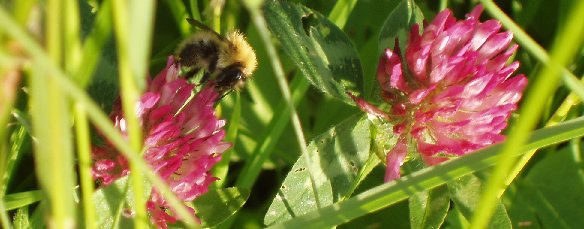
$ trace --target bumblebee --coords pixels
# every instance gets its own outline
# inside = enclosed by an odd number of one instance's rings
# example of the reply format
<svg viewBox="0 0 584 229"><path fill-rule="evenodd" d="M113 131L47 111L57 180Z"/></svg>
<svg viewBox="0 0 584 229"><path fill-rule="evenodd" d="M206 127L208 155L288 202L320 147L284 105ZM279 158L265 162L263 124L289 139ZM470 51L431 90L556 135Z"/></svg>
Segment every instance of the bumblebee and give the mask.
<svg viewBox="0 0 584 229"><path fill-rule="evenodd" d="M202 70L204 71L201 83L211 81L219 94L223 96L231 91L242 87L246 79L250 78L257 65L256 56L254 50L249 44L242 33L236 30L229 33L224 37L200 22L187 17L187 21L192 25L201 29L190 37L183 41L178 47L175 56L182 68L188 69L187 78Z"/></svg>

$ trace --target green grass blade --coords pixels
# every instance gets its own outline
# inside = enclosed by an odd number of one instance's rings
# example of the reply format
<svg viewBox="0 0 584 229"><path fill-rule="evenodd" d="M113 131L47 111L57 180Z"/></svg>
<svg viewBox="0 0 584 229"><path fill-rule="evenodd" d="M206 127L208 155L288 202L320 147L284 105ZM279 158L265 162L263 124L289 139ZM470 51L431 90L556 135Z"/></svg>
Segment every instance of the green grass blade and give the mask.
<svg viewBox="0 0 584 229"><path fill-rule="evenodd" d="M79 176L80 176L83 208L83 214L85 222L95 222L95 212L93 203L91 200L92 193L94 189L93 184L93 180L91 174L91 145L89 128L85 111L79 106L75 106L74 111L76 138L76 142L78 157L81 163L79 167L80 171ZM82 47L80 39L81 33L80 24L79 5L77 0L67 0L65 3L65 47L65 67L66 71L79 77L76 73L78 73L82 59ZM96 224L86 223L86 228L95 228ZM82 81L88 81L88 79L81 78ZM83 76L88 78L91 76Z"/></svg>
<svg viewBox="0 0 584 229"><path fill-rule="evenodd" d="M7 210L11 210L30 205L34 203L39 201L44 198L43 192L40 190L36 190L34 191L30 191L11 194L4 196L3 201Z"/></svg>
<svg viewBox="0 0 584 229"><path fill-rule="evenodd" d="M352 10L357 2L357 0L338 0L335 5L331 11L328 17L329 20L336 24L339 28L343 28L345 25L347 21Z"/></svg>
<svg viewBox="0 0 584 229"><path fill-rule="evenodd" d="M183 37L185 37L191 33L191 30L192 26L185 19L190 17L188 14L186 7L184 4L184 1L165 1L165 5L166 3L170 9L171 12L175 22L178 26L179 30Z"/></svg>
<svg viewBox="0 0 584 229"><path fill-rule="evenodd" d="M497 194L501 188L503 188L508 175L516 162L513 157L513 153L524 144L528 137L528 133L535 127L545 104L541 102L546 100L554 91L559 79L562 69L576 53L582 41L582 37L584 33L584 21L579 19L579 12L584 12L584 0L575 7L566 27L570 29L563 30L563 34L558 35L558 39L552 50L552 55L546 63L545 67L536 77L528 93L522 108L520 110L520 117L511 130L508 138L503 147L501 161L494 169L494 171L486 185L477 209L471 221L471 228L482 228L486 226L491 215L496 202ZM482 1L486 8L499 18L502 14L501 10L495 11L498 7L490 1ZM530 49L535 47L525 47Z"/></svg>
<svg viewBox="0 0 584 229"><path fill-rule="evenodd" d="M582 96L582 87L580 82L576 82L575 77L572 73L564 69L562 76L566 84L574 91L570 93L548 121L545 126L552 126L566 119L568 112L576 105L580 103ZM516 34L516 39L523 44L529 44L530 50L537 50L530 52L542 62L546 62L548 58L547 53L530 37L518 26L510 19L496 9L492 9L490 10L497 13L504 26L508 28ZM542 1L540 0L530 1L525 7L520 16L518 24L523 27L527 27L538 10L537 10ZM511 173L509 175L505 183L507 187L511 183L531 158L535 152L535 150L522 156ZM500 189L499 196L503 194L504 189ZM535 55L539 53L543 53L543 56ZM582 77L580 81L584 81Z"/></svg>
<svg viewBox="0 0 584 229"><path fill-rule="evenodd" d="M236 182L236 186L247 188L252 188L261 170L262 165L273 151L279 138L280 138L290 120L290 112L286 104L282 101L275 110L274 119L272 119L266 128L268 131L262 136L258 142L261 142L253 149L253 158L244 165L241 173ZM297 105L305 94L311 84L303 77L295 77L291 84L291 89L293 92L292 98L295 105Z"/></svg>
<svg viewBox="0 0 584 229"><path fill-rule="evenodd" d="M32 228L31 224L29 219L30 217L28 209L28 205L27 207L23 207L16 210L16 214L15 214L13 222L14 228L19 229L23 229Z"/></svg>
<svg viewBox="0 0 584 229"><path fill-rule="evenodd" d="M270 228L324 228L350 221L356 218L384 208L400 201L419 191L428 190L463 176L489 167L497 163L501 156L502 145L498 144L447 162L418 171L394 181L380 185L346 200L320 209L274 226ZM533 133L527 144L515 151L514 156L518 156L529 150L533 150L579 137L584 136L584 118L578 118L555 126L538 130Z"/></svg>
<svg viewBox="0 0 584 229"><path fill-rule="evenodd" d="M100 6L97 14L95 18L95 23L92 30L85 40L82 49L83 54L81 58L80 65L83 68L78 68L77 73L73 75L74 79L83 87L87 86L91 79L93 73L96 68L101 56L95 54L101 53L103 47L107 40L111 36L112 30L112 13L111 0L104 0Z"/></svg>
<svg viewBox="0 0 584 229"><path fill-rule="evenodd" d="M91 145L90 134L86 111L81 104L76 104L74 109L76 126L75 124L77 147L77 152L79 164L79 169L80 183L82 195L81 194L85 225L87 229L97 228L94 202L92 200L92 194L94 191L94 181L91 174L92 167L91 154Z"/></svg>
<svg viewBox="0 0 584 229"><path fill-rule="evenodd" d="M270 58L271 62L278 85L279 88L283 96L285 104L290 113L291 121L298 145L301 151L302 155L307 155L306 142L297 112L292 99L288 84L285 77L283 67L274 45L271 41L270 32L268 29L266 21L261 10L261 1L243 1L249 11L253 21L256 26Z"/></svg>
<svg viewBox="0 0 584 229"><path fill-rule="evenodd" d="M73 188L75 183L73 175L73 157L72 136L70 128L70 105L64 94L60 89L56 80L46 75L52 74L34 68L29 79L30 91L30 110L32 119L33 135L35 136L34 153L37 176L42 189L46 194L50 203L49 226L57 228L69 228L75 226L75 214L74 193ZM60 66L63 61L63 28L64 18L62 14L57 14L62 7L63 2L58 0L47 1L46 28L46 47L51 63ZM33 60L34 65L39 64Z"/></svg>
<svg viewBox="0 0 584 229"><path fill-rule="evenodd" d="M14 167L20 157L20 149L26 136L26 128L22 125L16 125L16 128L3 128L0 131L0 190L0 196L4 195L8 186L13 178ZM7 122L10 120L10 113L8 109L10 106L12 108L13 98L8 98L11 96L7 96L5 102L6 108L8 111L4 117L0 117L0 126L8 126ZM9 129L12 129L10 138L10 142L6 142L7 138L6 135Z"/></svg>
<svg viewBox="0 0 584 229"><path fill-rule="evenodd" d="M73 172L72 137L70 131L70 125L68 116L69 112L67 100L61 91L56 80L46 76L46 73L37 70L32 72L29 82L31 86L30 94L31 96L31 111L33 133L36 141L34 153L38 178L51 203L50 207L51 217L51 223L57 228L68 228L74 226L74 210L75 210L73 198L74 194L73 189L74 185Z"/></svg>
<svg viewBox="0 0 584 229"><path fill-rule="evenodd" d="M41 202L39 203L30 217L29 220L32 229L33 228L41 228L45 226L45 216L47 213L48 208L47 205L48 205L47 200L41 200Z"/></svg>
<svg viewBox="0 0 584 229"><path fill-rule="evenodd" d="M79 5L77 0L65 0L64 5L64 34L63 41L64 39L64 62L66 71L72 73L76 73L80 66L80 62L82 55L81 35L80 22L81 22L80 18Z"/></svg>
<svg viewBox="0 0 584 229"><path fill-rule="evenodd" d="M201 17L198 5L198 0L189 0L190 6L190 11L193 19L195 19L201 21Z"/></svg>
<svg viewBox="0 0 584 229"><path fill-rule="evenodd" d="M123 112L127 127L127 135L130 146L134 152L140 152L142 147L142 134L138 119L135 112L137 109L137 104L140 98L141 90L145 87L141 87L139 81L144 81L144 76L138 74L137 67L146 67L142 64L138 63L138 58L136 58L136 54L132 54L133 48L137 45L130 45L137 41L132 40L132 32L134 32L131 15L127 1L114 1L113 4L114 29L116 37L116 44L118 57L119 67L120 95ZM147 228L146 198L143 194L144 187L140 175L139 168L133 163L129 163L130 170L131 184L132 182L134 199L136 203L134 207L135 214L134 227L140 229Z"/></svg>
<svg viewBox="0 0 584 229"><path fill-rule="evenodd" d="M7 174L7 163L8 165L7 158L9 158L5 155L8 155L7 144L4 144L4 142L0 142L0 190L1 188L0 194L0 198L4 199L5 188L6 190L7 184L7 180L5 175ZM4 228L11 228L10 223L9 225L10 220L8 219L10 219L7 213L4 201L0 201L0 225Z"/></svg>

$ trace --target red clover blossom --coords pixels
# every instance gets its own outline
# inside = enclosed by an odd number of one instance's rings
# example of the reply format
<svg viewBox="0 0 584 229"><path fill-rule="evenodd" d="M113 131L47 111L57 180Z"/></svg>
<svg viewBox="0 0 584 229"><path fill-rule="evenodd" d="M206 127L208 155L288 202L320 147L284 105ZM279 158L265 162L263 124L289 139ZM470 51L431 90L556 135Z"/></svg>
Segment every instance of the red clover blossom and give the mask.
<svg viewBox="0 0 584 229"><path fill-rule="evenodd" d="M513 36L511 32L499 32L501 25L497 20L478 21L483 8L480 4L463 20L457 21L448 9L439 13L432 22L419 34L419 25L414 25L410 32L405 52L405 61L400 55L399 46L397 40L394 50L386 49L382 55L378 66L377 79L381 88L381 98L392 107L388 111L384 111L358 98L353 97L361 109L394 124L392 133L399 137L397 143L386 155L387 167L385 181L390 181L400 177L399 169L409 152L418 152L427 164L432 165L442 162L453 156L460 156L504 140L501 132L506 126L511 113L517 108L517 104L527 83L527 78L523 75L511 76L519 66L518 62L506 64L519 46L510 44Z"/></svg>
<svg viewBox="0 0 584 229"><path fill-rule="evenodd" d="M189 99L193 91L194 85L179 77L179 67L173 57L169 57L166 67L150 82L147 90L139 102L137 112L145 136L143 147L146 149L143 156L155 172L163 178L177 197L186 202L190 201L207 192L209 184L217 179L208 172L221 158L221 154L230 147L230 143L223 142L225 135L224 126L226 121L217 119L214 109L214 104L219 95L211 84L207 84L204 88ZM125 158L114 149L110 144L98 147L93 146L93 156L94 160L93 177L102 184L107 185L129 173L128 163ZM154 188L147 203L152 222L161 228L167 228L167 224L176 222L175 213ZM117 101L110 116L119 130L126 136L126 121Z"/></svg>

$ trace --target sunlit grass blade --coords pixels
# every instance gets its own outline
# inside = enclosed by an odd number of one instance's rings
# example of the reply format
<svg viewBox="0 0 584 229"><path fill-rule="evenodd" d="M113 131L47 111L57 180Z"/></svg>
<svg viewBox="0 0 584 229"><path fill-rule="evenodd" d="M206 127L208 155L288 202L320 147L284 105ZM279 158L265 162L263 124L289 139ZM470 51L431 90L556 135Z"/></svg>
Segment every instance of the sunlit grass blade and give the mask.
<svg viewBox="0 0 584 229"><path fill-rule="evenodd" d="M19 229L22 228L32 228L30 222L29 218L30 218L28 206L24 207L17 209L15 214L13 218L13 225L14 227Z"/></svg>
<svg viewBox="0 0 584 229"><path fill-rule="evenodd" d="M85 225L86 228L96 228L97 225L95 225L96 219L94 202L92 200L92 194L95 188L91 172L92 165L91 156L91 145L90 134L86 111L81 104L77 104L74 108L75 118L75 127L77 144L77 152L79 164L79 169L80 183L82 195L81 194Z"/></svg>
<svg viewBox="0 0 584 229"><path fill-rule="evenodd" d="M101 53L104 45L111 35L112 31L112 15L111 0L104 0L100 6L97 14L95 17L95 22L92 30L89 35L85 38L82 49L82 56L79 65L84 67L77 68L76 74L72 75L80 86L84 87L88 85L99 61L101 55L95 55Z"/></svg>
<svg viewBox="0 0 584 229"><path fill-rule="evenodd" d="M570 74L566 73L562 74L563 81L566 86L571 89L574 94L578 96L581 101L584 97L584 85L582 81L576 78L573 74L569 73ZM568 70L563 70L566 71Z"/></svg>
<svg viewBox="0 0 584 229"><path fill-rule="evenodd" d="M339 0L341 1L337 1L335 5L331 11L328 17L328 19L336 24L339 28L343 28L345 25L352 10L357 2L357 0Z"/></svg>
<svg viewBox="0 0 584 229"><path fill-rule="evenodd" d="M12 10L14 19L18 24L22 26L26 24L29 20L32 12L35 7L38 3L39 2L33 1L16 1L18 2L14 2Z"/></svg>
<svg viewBox="0 0 584 229"><path fill-rule="evenodd" d="M149 0L147 1L129 1L127 5L124 1L114 1L113 9L114 21L114 26L117 43L118 53L120 85L121 87L120 95L125 118L127 123L129 142L134 151L139 152L142 147L142 138L141 129L135 112L137 109L136 105L140 98L141 92L145 89L145 85L150 54L150 48L152 29L154 6L154 1ZM143 195L144 191L143 181L140 175L139 168L130 163L130 167L131 173L136 215L135 226L138 228L146 228L147 217L146 210L146 197Z"/></svg>
<svg viewBox="0 0 584 229"><path fill-rule="evenodd" d="M91 200L93 190L94 192L93 180L91 174L91 147L89 127L85 112L81 106L75 106L73 110L75 122L76 138L76 145L78 158L82 162L79 167L80 172L79 175L82 194L83 211L84 221L89 223L85 224L87 228L95 228L95 225L88 222L95 222L95 212L93 203ZM79 5L77 1L73 0L65 0L65 31L64 35L65 46L64 50L65 66L66 71L73 75L79 72L80 64L82 60L82 47L80 37L81 32L80 25ZM80 79L83 81L89 81L86 79ZM88 78L90 76L83 76Z"/></svg>
<svg viewBox="0 0 584 229"><path fill-rule="evenodd" d="M190 32L192 26L185 19L190 17L188 14L187 9L184 3L184 1L165 1L164 4L167 4L171 11L173 17L176 24L179 28L179 30L183 37L187 36Z"/></svg>
<svg viewBox="0 0 584 229"><path fill-rule="evenodd" d="M8 180L7 176L8 172L7 171L9 154L7 149L7 145L4 141L5 138L1 138L0 141L0 225L4 228L10 228L9 219L3 199L4 199L5 190L7 186L7 180Z"/></svg>
<svg viewBox="0 0 584 229"><path fill-rule="evenodd" d="M28 144L30 144L30 137L31 129L30 125L28 121L30 118L27 114L17 109L13 109L11 113L14 118L15 122L13 125L11 135L9 139L9 143L4 150L9 152L0 155L6 156L5 160L7 160L4 170L1 172L4 172L1 183L4 183L0 189L0 194L4 195L9 185L17 176L13 173L15 172L15 168L22 160L25 156L22 149L27 149Z"/></svg>
<svg viewBox="0 0 584 229"><path fill-rule="evenodd" d="M18 176L14 174L16 166L21 162L24 157L24 155L21 150L24 143L30 143L30 141L26 141L29 137L29 133L24 124L16 122L19 124L14 125L9 141L9 144L3 145L5 143L0 143L0 166L0 198L3 199L6 192L11 181L18 177ZM0 204L0 218L2 221L2 228L10 228L9 222L8 211L4 210L7 209L3 200ZM15 109L14 108L13 113L23 113Z"/></svg>
<svg viewBox="0 0 584 229"><path fill-rule="evenodd" d="M34 190L36 191L30 191L11 194L4 196L3 201L7 210L11 210L26 206L34 203L39 201L44 198L43 193L43 192L39 190Z"/></svg>
<svg viewBox="0 0 584 229"><path fill-rule="evenodd" d="M331 205L271 227L272 228L326 228L341 224L389 206L402 200L417 192L431 189L452 180L497 164L501 157L502 144L498 144L447 162L418 171L394 181L373 188L344 201ZM513 156L518 156L529 150L533 150L579 137L584 136L584 118L578 118L555 126L538 130L533 133L528 143L514 151Z"/></svg>
<svg viewBox="0 0 584 229"><path fill-rule="evenodd" d="M539 74L532 78L532 85L526 96L525 101L519 112L520 117L512 128L508 138L503 146L501 159L499 164L495 167L493 172L487 183L476 211L471 222L471 228L482 228L486 226L492 213L499 190L505 186L505 182L509 173L516 162L513 157L513 153L524 144L528 137L528 133L535 127L541 115L546 99L550 97L554 91L562 72L562 66L565 66L576 53L582 42L582 37L584 34L584 21L579 19L579 12L584 12L584 2L580 2L573 10L567 22L566 29L562 31L564 34L559 34L549 59L545 62L545 67ZM492 1L483 1L485 7L497 17L504 17L504 15ZM533 47L528 45L527 49L537 49L537 46ZM539 50L534 52L539 54Z"/></svg>
<svg viewBox="0 0 584 229"><path fill-rule="evenodd" d="M120 97L126 125L129 144L134 152L141 152L142 144L142 134L138 119L135 112L140 98L141 92L144 88L138 85L143 85L144 76L138 74L137 67L145 67L144 64L140 64L137 60L133 58L131 47L133 42L131 33L133 32L131 21L128 1L114 1L113 4L114 29L116 37L117 54L119 66ZM134 199L136 204L134 206L135 215L134 226L139 229L147 228L146 198L143 194L144 186L141 179L139 169L133 162L129 164L131 173L130 177L132 182Z"/></svg>
<svg viewBox="0 0 584 229"><path fill-rule="evenodd" d="M549 120L546 124L546 126L552 126L564 120L569 112L575 105L579 104L584 93L581 82L584 78L582 78L579 83L578 81L572 73L564 69L562 73L562 76L565 82L574 91L570 93ZM527 50L544 64L549 58L545 50L541 47L522 29L512 20L503 13L497 8L489 7L492 5L486 4L487 8L491 13L496 15L503 25L513 31L517 40L522 44L527 45ZM521 157L513 170L509 175L505 183L506 186L510 185L515 178L531 158L535 152L535 151L526 154ZM531 18L537 13L537 9L542 1L539 0L534 2L529 3L524 10L529 10L528 15L521 18L524 20L519 20L518 24L526 27L531 22ZM502 188L499 192L499 197L506 190Z"/></svg>
<svg viewBox="0 0 584 229"><path fill-rule="evenodd" d="M266 128L267 132L260 138L259 143L254 149L252 154L253 156L251 160L245 164L240 176L238 178L235 186L247 188L251 188L256 181L262 168L263 163L267 160L274 149L278 140L281 136L290 120L290 112L287 106L284 102L280 102L278 106L275 110L274 119L272 119ZM309 82L304 77L295 77L291 83L292 99L295 105L298 104L310 86Z"/></svg>
<svg viewBox="0 0 584 229"><path fill-rule="evenodd" d="M41 228L45 226L45 216L47 212L47 204L48 206L47 200L41 200L41 201L34 210L29 219L30 224L32 229L33 228Z"/></svg>
<svg viewBox="0 0 584 229"><path fill-rule="evenodd" d="M3 202L1 202L0 205L0 212L1 210L0 217L1 222L0 226L1 226L4 228L10 229L11 227L9 218L7 214L7 211L5 207Z"/></svg>
<svg viewBox="0 0 584 229"><path fill-rule="evenodd" d="M580 103L580 99L573 93L570 93L552 116L547 122L544 126L548 127L556 125L567 118L568 114L573 107ZM505 186L509 186L517 176L523 169L524 166L528 163L531 158L536 152L536 150L533 150L526 153L519 158L515 166L509 174L505 182ZM506 189L502 189L498 192L498 196L502 196Z"/></svg>
<svg viewBox="0 0 584 229"><path fill-rule="evenodd" d="M201 17L198 5L198 0L189 0L190 10L192 17L193 18L197 20L201 21Z"/></svg>
<svg viewBox="0 0 584 229"><path fill-rule="evenodd" d="M79 44L77 48L77 41L72 42L74 45L68 58L71 59L68 70L81 87L85 87L90 81L101 55L94 55L100 53L103 46L111 33L111 2L107 0L103 1L95 18L95 22L91 32L85 40L83 45ZM93 193L95 189L91 172L92 163L91 160L91 144L89 127L86 112L82 104L76 104L74 108L76 137L77 143L76 145L79 164L79 176L81 191L81 201L83 208L83 215L86 228L96 228L96 219L95 206L92 200ZM74 3L69 3L72 13L78 13L76 9L78 5ZM79 36L80 30L76 29L68 36ZM79 26L74 22L72 26ZM76 19L67 19L71 21Z"/></svg>
<svg viewBox="0 0 584 229"><path fill-rule="evenodd" d="M50 203L50 210L48 223L49 227L62 228L70 228L75 226L76 222L75 214L76 210L74 200L73 154L72 137L70 126L70 104L55 78L47 76L55 74L33 67L28 81L30 88L30 100L29 107L32 120L32 130L35 137L34 156L38 180ZM63 60L63 28L64 18L62 14L50 13L59 11L62 6L63 2L59 0L52 0L47 2L46 27L46 47L49 57L47 61L61 67ZM39 65L38 61L32 61L35 67Z"/></svg>
<svg viewBox="0 0 584 229"><path fill-rule="evenodd" d="M64 46L64 58L65 70L70 73L75 73L79 70L82 55L81 34L80 21L79 2L75 0L64 0L64 24L63 28L64 32L63 36Z"/></svg>
<svg viewBox="0 0 584 229"><path fill-rule="evenodd" d="M302 155L307 155L306 142L297 112L293 102L288 83L286 80L283 68L275 47L271 40L270 33L268 29L267 24L261 10L262 1L243 1L250 13L252 19L257 28L261 38L266 48L267 52L270 57L271 62L277 82L287 108L289 110L292 124L296 139ZM310 163L310 159L306 160Z"/></svg>
<svg viewBox="0 0 584 229"><path fill-rule="evenodd" d="M60 89L55 79L46 76L46 73L37 70L32 72L31 77L29 81L31 86L31 112L33 132L36 141L34 153L38 178L51 203L51 220L54 227L61 228L68 228L74 226L74 213L75 209L73 200L74 192L72 143L71 140L68 103L65 96Z"/></svg>

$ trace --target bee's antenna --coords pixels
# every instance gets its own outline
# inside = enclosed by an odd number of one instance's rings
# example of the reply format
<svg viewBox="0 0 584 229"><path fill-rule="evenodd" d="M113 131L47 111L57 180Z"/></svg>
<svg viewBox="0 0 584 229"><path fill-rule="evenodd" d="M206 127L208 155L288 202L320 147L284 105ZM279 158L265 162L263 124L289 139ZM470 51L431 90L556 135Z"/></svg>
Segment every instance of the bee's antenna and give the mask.
<svg viewBox="0 0 584 229"><path fill-rule="evenodd" d="M220 40L225 40L225 38L215 31L201 22L196 20L192 18L186 18L187 22L193 26L197 27L203 30L205 30L211 32L217 36Z"/></svg>

